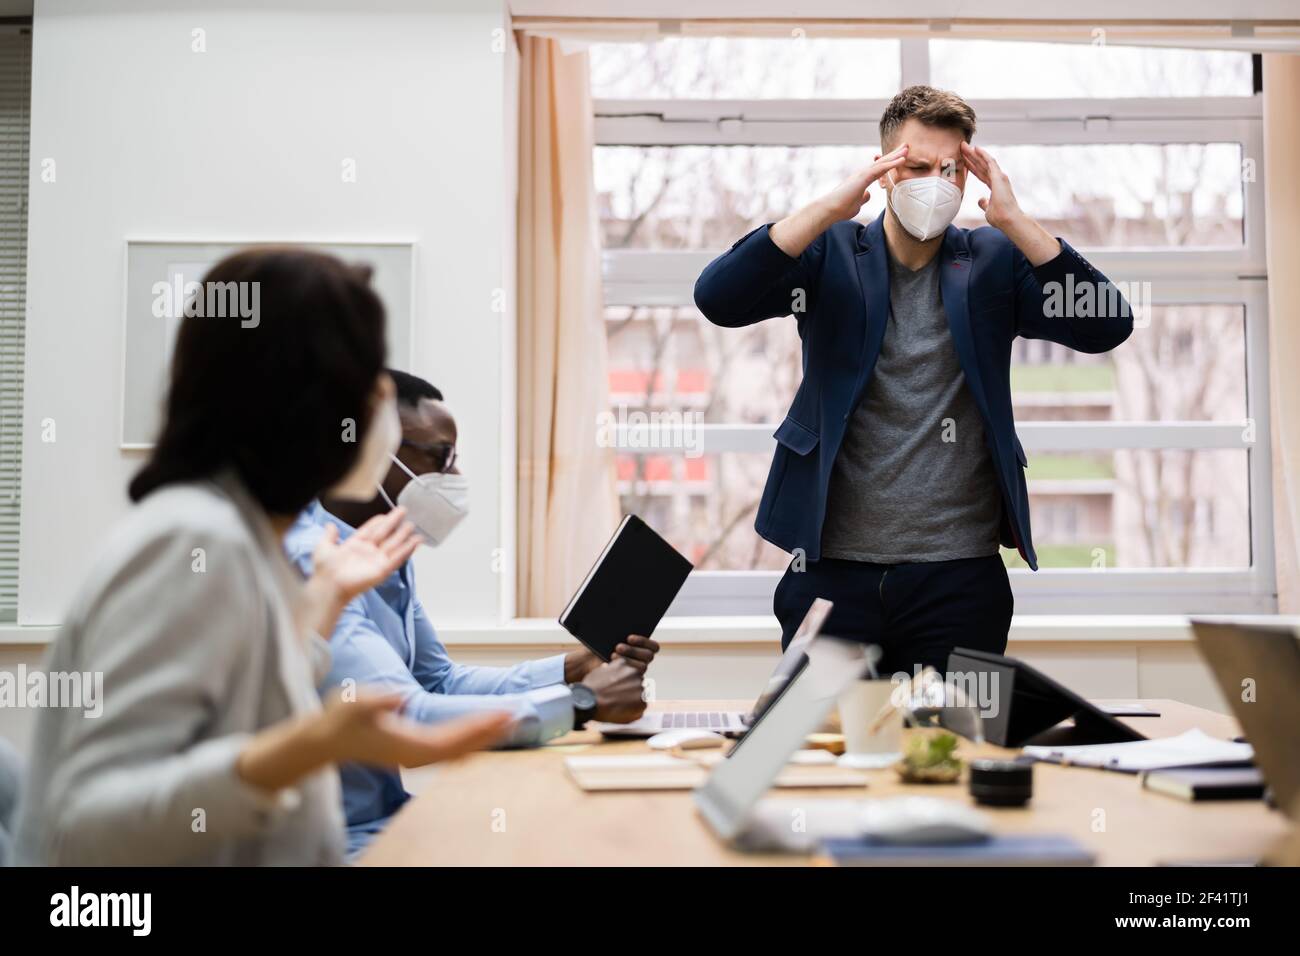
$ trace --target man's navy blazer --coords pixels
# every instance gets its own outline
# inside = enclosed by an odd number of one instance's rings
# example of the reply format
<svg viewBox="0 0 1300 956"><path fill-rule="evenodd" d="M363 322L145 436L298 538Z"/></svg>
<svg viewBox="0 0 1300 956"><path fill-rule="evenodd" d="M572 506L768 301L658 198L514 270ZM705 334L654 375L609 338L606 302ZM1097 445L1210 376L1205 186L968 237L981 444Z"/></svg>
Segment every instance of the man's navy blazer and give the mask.
<svg viewBox="0 0 1300 956"><path fill-rule="evenodd" d="M824 232L796 259L776 247L765 224L747 235L707 266L695 284L695 304L713 324L738 328L761 320L794 314L802 342L803 378L787 415L774 434L777 446L755 521L756 532L785 551L801 550L808 560L819 560L828 486L833 466L851 417L868 388L890 314L888 263L882 215L869 225L843 220ZM1133 330L1132 311L1108 280L1063 240L1058 256L1035 268L1002 232L989 226L970 230L948 226L939 254L941 295L956 353L984 425L986 444L999 481L1003 506L1000 536L1003 545L1016 548L1032 569L1038 569L1031 538L1024 452L1015 430L1010 386L1011 344L1017 336L1049 340L1082 352L1101 353L1120 345Z"/></svg>

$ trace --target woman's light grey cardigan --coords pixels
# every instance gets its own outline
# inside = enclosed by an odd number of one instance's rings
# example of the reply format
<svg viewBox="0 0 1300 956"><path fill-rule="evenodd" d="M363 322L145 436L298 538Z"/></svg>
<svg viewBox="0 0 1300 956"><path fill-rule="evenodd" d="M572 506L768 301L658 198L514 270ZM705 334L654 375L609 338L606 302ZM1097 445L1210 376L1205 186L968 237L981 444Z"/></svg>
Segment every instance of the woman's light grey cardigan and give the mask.
<svg viewBox="0 0 1300 956"><path fill-rule="evenodd" d="M181 864L336 864L344 857L344 829L337 772L331 767L276 795L254 789L237 777L234 764L249 734L283 719L319 709L315 678L328 661L328 649L318 637L297 635L290 609L300 586L267 519L235 479L227 476L216 481L170 486L146 496L110 534L53 645L48 664L53 672L103 673L102 715L91 716L80 708L46 708L38 714L19 814L16 854L18 864L82 865Z"/></svg>

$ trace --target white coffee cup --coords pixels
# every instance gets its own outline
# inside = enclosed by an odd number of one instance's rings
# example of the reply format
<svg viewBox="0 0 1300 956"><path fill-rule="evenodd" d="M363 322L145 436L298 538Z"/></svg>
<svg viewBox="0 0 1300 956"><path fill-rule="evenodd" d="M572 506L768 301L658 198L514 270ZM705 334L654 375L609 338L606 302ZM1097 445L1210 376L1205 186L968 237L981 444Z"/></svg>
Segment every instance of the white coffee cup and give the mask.
<svg viewBox="0 0 1300 956"><path fill-rule="evenodd" d="M846 753L838 760L841 765L862 769L888 767L901 758L903 720L901 712L895 710L883 720L873 733L871 729L882 711L890 701L895 684L889 679L857 680L839 698L838 703L842 730L846 740Z"/></svg>

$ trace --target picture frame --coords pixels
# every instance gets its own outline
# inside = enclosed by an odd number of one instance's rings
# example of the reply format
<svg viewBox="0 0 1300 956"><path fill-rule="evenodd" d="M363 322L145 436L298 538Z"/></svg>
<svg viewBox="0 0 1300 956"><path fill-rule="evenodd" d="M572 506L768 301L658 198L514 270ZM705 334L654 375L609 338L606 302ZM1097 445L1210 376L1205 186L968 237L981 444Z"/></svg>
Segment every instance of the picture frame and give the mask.
<svg viewBox="0 0 1300 956"><path fill-rule="evenodd" d="M291 245L330 254L349 262L367 263L373 270L371 285L384 303L387 320L388 365L409 368L412 352L414 316L414 240L361 240L171 240L152 238L126 238L124 251L123 324L121 364L120 447L124 450L151 449L161 424L172 347L181 316L170 306L176 297L164 294L157 285L164 282L168 290L183 289L186 282L198 282L212 265L239 249L262 246ZM161 315L156 314L160 296L168 301Z"/></svg>

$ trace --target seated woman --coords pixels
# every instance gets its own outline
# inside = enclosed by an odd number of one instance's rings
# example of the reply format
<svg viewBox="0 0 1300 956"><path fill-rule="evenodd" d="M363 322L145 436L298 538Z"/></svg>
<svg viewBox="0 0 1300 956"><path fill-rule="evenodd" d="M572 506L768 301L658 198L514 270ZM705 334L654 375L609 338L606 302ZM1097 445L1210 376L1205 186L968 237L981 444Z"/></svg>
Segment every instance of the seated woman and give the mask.
<svg viewBox="0 0 1300 956"><path fill-rule="evenodd" d="M258 306L255 318L184 317L176 342L162 432L149 460L129 486L135 506L104 540L51 652L50 671L103 674L102 715L49 707L39 713L18 816L16 862L23 864L335 864L343 859L345 833L336 763L347 761L414 767L492 744L507 730L509 717L492 713L426 729L397 716L398 696L353 693L322 706L314 688L328 668L327 636L341 608L403 564L418 540L399 511L367 524L345 542L325 536L306 584L283 556L281 538L299 511L321 493L370 499L400 438L392 382L384 372L384 311L365 270L298 248L265 248L235 253L212 268L199 291L245 294Z"/></svg>

